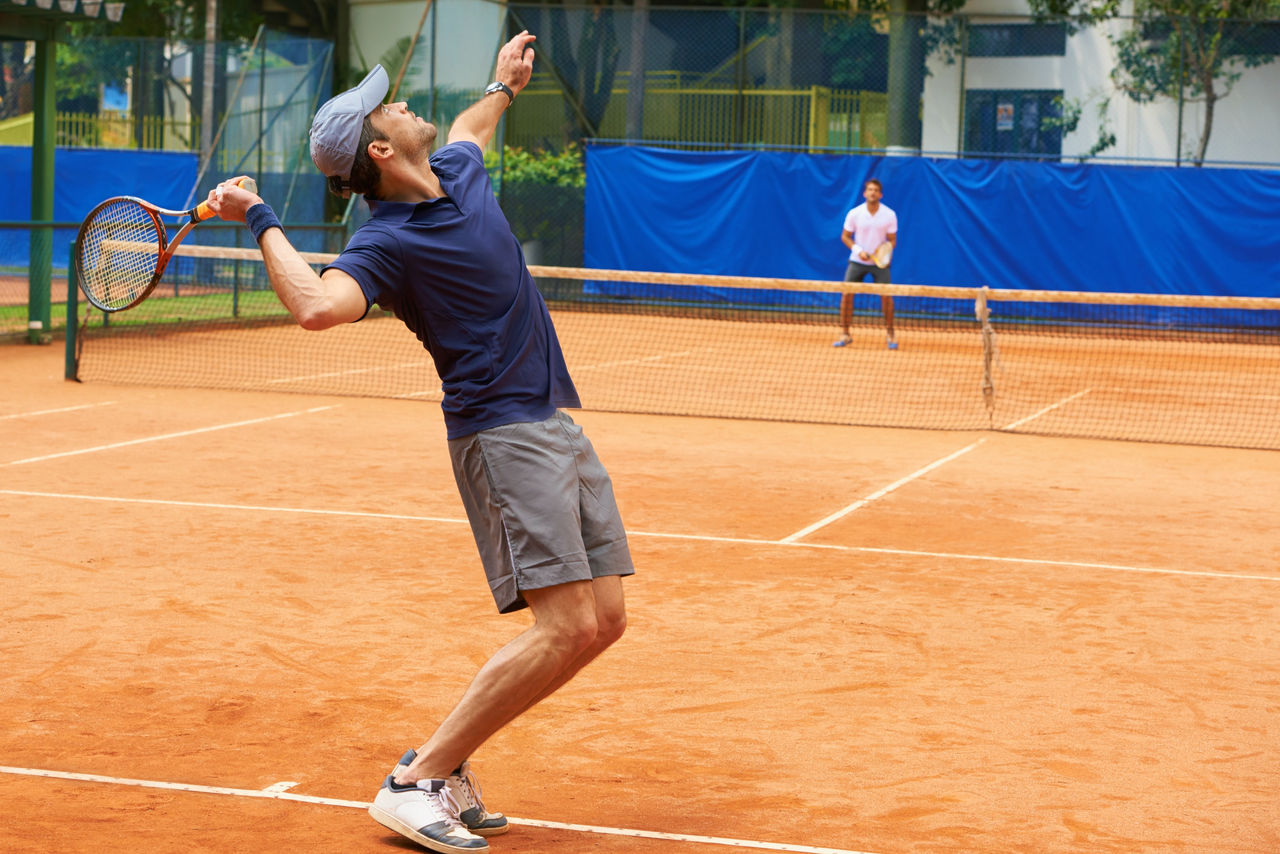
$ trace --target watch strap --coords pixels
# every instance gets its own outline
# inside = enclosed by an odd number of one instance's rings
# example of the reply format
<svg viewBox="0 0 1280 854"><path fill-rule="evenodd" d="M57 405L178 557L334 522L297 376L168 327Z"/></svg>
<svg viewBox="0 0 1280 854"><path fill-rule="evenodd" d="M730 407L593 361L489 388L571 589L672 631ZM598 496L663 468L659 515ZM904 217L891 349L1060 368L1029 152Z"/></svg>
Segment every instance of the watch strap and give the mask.
<svg viewBox="0 0 1280 854"><path fill-rule="evenodd" d="M502 92L507 96L510 102L514 101L515 95L514 91L507 85L500 81L495 81L485 88L485 94L490 94L496 92Z"/></svg>

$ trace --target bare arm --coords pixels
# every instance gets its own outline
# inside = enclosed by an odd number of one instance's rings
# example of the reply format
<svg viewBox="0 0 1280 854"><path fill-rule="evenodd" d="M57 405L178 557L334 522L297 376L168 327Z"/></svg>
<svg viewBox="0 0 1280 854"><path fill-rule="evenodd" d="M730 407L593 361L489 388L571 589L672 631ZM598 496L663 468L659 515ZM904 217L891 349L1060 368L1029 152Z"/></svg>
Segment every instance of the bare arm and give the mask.
<svg viewBox="0 0 1280 854"><path fill-rule="evenodd" d="M842 231L841 239L845 246L852 251L857 253L858 258L865 261L870 259L870 255L855 243L853 239L853 232L846 230Z"/></svg>
<svg viewBox="0 0 1280 854"><path fill-rule="evenodd" d="M364 293L354 278L339 269L331 268L318 275L293 247L281 230L272 228L264 233L260 242L269 279L277 296L301 326L308 330L320 330L355 321L364 316L368 306Z"/></svg>
<svg viewBox="0 0 1280 854"><path fill-rule="evenodd" d="M510 103L504 93L496 92L485 96L457 117L450 128L447 142L472 141L483 149L491 138L503 113ZM530 45L536 37L523 30L499 50L495 72L495 79L506 84L517 95L528 83L532 73L534 53Z"/></svg>
<svg viewBox="0 0 1280 854"><path fill-rule="evenodd" d="M262 234L259 243L273 289L282 303L301 326L309 330L319 330L360 319L367 311L367 301L359 285L351 276L337 269L326 270L323 276L316 273L291 244L281 229L271 228ZM243 222L249 208L262 202L261 197L235 186L242 176L219 184L220 196L217 189L210 193L209 206L223 220Z"/></svg>

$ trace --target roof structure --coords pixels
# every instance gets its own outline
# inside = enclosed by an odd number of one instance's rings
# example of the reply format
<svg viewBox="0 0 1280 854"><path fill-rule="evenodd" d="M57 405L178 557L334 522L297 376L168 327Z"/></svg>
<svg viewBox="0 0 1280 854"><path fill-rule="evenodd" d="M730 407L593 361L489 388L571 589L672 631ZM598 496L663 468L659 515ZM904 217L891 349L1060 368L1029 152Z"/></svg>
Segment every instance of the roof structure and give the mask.
<svg viewBox="0 0 1280 854"><path fill-rule="evenodd" d="M125 2L104 2L100 0L0 0L0 39L46 39L58 25L63 23L98 19L119 22L125 6Z"/></svg>

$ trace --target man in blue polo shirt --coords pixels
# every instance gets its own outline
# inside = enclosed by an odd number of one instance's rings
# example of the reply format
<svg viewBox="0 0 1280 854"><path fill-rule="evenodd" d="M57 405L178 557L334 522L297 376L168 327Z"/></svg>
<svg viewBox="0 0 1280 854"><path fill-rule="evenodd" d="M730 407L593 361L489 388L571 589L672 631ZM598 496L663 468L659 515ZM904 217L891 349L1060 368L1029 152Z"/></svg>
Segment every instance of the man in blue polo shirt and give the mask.
<svg viewBox="0 0 1280 854"><path fill-rule="evenodd" d="M394 312L429 351L442 381L444 418L455 477L499 612L532 608L536 623L496 653L479 671L459 702L422 746L406 752L384 781L369 811L377 821L434 852L486 851L485 838L508 830L506 817L485 810L468 757L497 730L564 684L623 634L626 618L621 578L635 572L609 477L580 429L560 408L580 406L548 310L525 265L522 251L494 197L481 155L503 112L531 78L534 37L525 31L503 46L498 55L495 79L482 99L454 120L446 145L432 155L437 129L399 103L385 104L387 75L379 65L359 85L327 102L315 116L311 132L311 155L337 194L364 193L372 214L338 258L317 275L290 244L270 207L231 179L210 193L210 205L222 218L247 222L262 250L273 288L300 325L315 330L360 320L374 302Z"/></svg>

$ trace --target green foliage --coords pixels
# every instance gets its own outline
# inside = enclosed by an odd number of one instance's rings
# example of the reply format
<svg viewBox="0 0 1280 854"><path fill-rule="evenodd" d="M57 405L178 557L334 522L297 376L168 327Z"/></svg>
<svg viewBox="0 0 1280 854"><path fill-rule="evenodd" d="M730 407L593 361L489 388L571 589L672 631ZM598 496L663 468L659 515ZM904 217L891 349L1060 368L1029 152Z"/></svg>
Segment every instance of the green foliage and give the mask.
<svg viewBox="0 0 1280 854"><path fill-rule="evenodd" d="M485 162L497 186L500 180L508 185L526 183L548 186L583 188L585 184L585 162L581 148L572 142L558 152L530 152L517 147L507 147L502 158L495 152L485 152ZM501 167L501 175L496 171Z"/></svg>
<svg viewBox="0 0 1280 854"><path fill-rule="evenodd" d="M585 191L585 164L581 148L569 144L560 152L528 152L518 148L506 148L501 158L494 152L486 152L485 162L512 230L529 252L533 243L538 243L542 258L529 261L562 266L578 266L582 265Z"/></svg>
<svg viewBox="0 0 1280 854"><path fill-rule="evenodd" d="M1110 125L1109 108L1110 101L1094 93L1087 99L1071 99L1060 96L1054 97L1053 102L1058 109L1058 116L1047 116L1041 120L1041 129L1049 131L1059 128L1064 136L1076 130L1082 117L1086 102L1094 97L1101 97L1097 106L1098 126L1098 136L1092 147L1079 158L1082 162L1101 153L1116 144L1117 138Z"/></svg>
<svg viewBox="0 0 1280 854"><path fill-rule="evenodd" d="M823 17L821 48L831 75L829 85L833 88L859 89L866 88L865 81L883 76L882 36L875 31L873 19L868 15L860 15L847 18Z"/></svg>
<svg viewBox="0 0 1280 854"><path fill-rule="evenodd" d="M86 36L93 36L166 38L172 41L203 41L204 35L207 0L128 0L119 23L111 23L103 19L75 23L70 26L72 40ZM251 39L263 20L261 0L218 0L219 38L223 40Z"/></svg>
<svg viewBox="0 0 1280 854"><path fill-rule="evenodd" d="M89 100L93 103L79 108L96 111L100 84L124 86L138 55L134 43L98 38L79 38L57 44L55 54L57 95L61 103Z"/></svg>
<svg viewBox="0 0 1280 854"><path fill-rule="evenodd" d="M1280 46L1265 45L1265 38L1274 28L1256 29L1255 22L1274 22L1280 15L1280 0L1135 0L1132 24L1123 34L1110 38L1118 59L1110 77L1118 90L1140 104L1162 98L1205 102L1204 121L1192 160L1198 164L1204 160L1213 127L1214 103L1229 94L1245 69L1276 61ZM1043 16L1065 15L1076 26L1095 24L1120 16L1119 0L1029 0L1033 13Z"/></svg>

